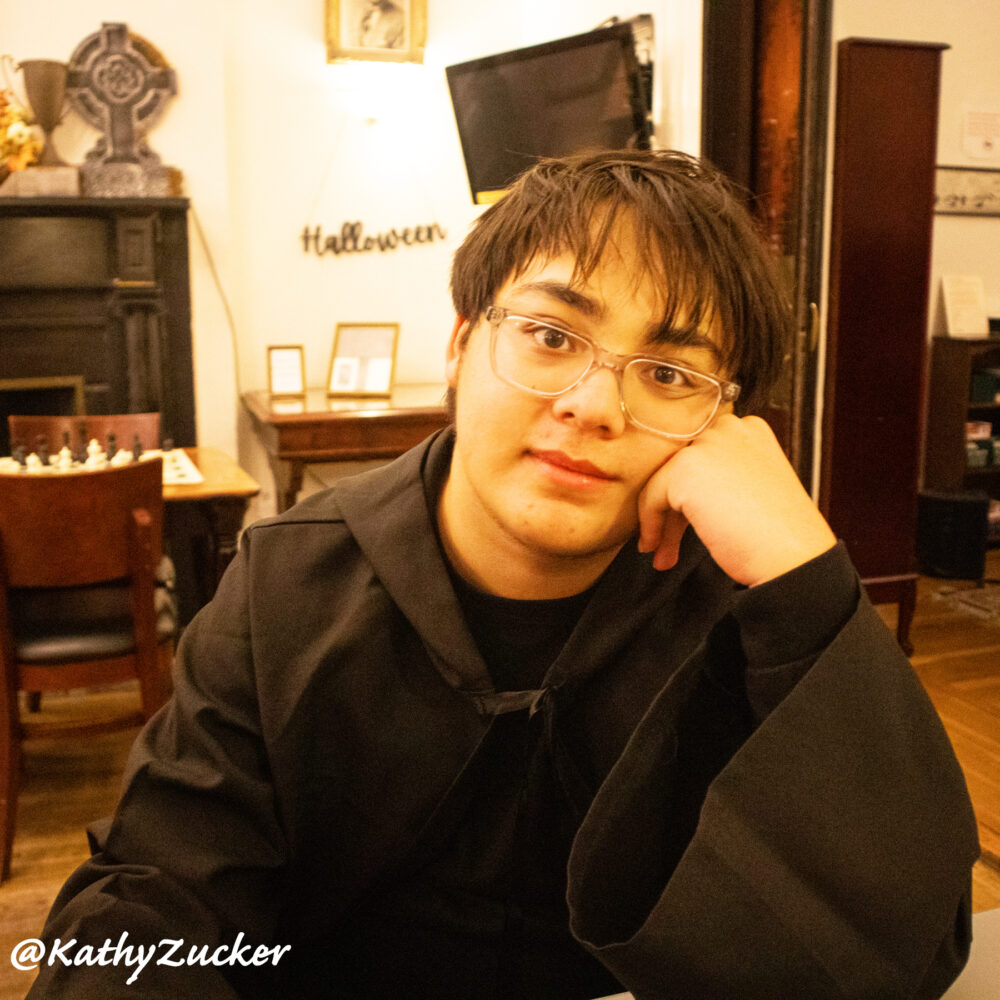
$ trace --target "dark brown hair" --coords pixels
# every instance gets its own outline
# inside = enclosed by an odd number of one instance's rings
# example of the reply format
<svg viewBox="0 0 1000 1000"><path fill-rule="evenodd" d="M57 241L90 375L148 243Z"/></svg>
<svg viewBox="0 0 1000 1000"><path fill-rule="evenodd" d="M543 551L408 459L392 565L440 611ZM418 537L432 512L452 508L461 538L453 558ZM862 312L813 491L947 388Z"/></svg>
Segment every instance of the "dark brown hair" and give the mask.
<svg viewBox="0 0 1000 1000"><path fill-rule="evenodd" d="M576 278L584 281L599 263L608 243L623 224L631 227L638 256L637 282L649 273L663 293L665 326L716 324L722 335L722 366L732 380L743 386L736 411L750 413L762 407L780 371L793 321L787 295L773 260L740 196L721 174L704 162L677 151L617 152L543 160L520 177L505 196L481 214L454 257L450 287L456 312L474 326L506 282L521 273L533 260L571 252L576 255Z"/></svg>

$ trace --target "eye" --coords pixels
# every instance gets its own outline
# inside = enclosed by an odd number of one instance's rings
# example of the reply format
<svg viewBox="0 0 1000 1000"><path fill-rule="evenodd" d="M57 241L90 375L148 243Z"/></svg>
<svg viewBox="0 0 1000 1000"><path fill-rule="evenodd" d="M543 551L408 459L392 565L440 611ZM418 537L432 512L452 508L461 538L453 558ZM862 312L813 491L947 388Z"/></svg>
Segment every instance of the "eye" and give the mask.
<svg viewBox="0 0 1000 1000"><path fill-rule="evenodd" d="M579 349L575 338L567 332L557 328L533 321L522 320L520 325L522 330L530 339L533 346L541 350L562 353L571 353Z"/></svg>
<svg viewBox="0 0 1000 1000"><path fill-rule="evenodd" d="M558 329L551 327L543 327L539 332L539 338L546 348L555 350L562 349L572 346L569 338L566 333Z"/></svg>
<svg viewBox="0 0 1000 1000"><path fill-rule="evenodd" d="M653 393L662 397L677 398L688 396L703 391L712 384L708 380L701 378L698 374L670 364L649 361L639 363L635 370L647 392Z"/></svg>
<svg viewBox="0 0 1000 1000"><path fill-rule="evenodd" d="M659 365L651 368L649 376L657 385L673 388L692 388L692 381L683 370L667 365Z"/></svg>

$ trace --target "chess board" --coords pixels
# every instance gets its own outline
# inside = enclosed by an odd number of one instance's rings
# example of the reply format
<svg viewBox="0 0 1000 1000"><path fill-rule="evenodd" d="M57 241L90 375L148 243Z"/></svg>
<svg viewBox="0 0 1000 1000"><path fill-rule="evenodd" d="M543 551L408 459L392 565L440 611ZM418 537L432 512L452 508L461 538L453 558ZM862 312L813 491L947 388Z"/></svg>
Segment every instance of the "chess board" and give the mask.
<svg viewBox="0 0 1000 1000"><path fill-rule="evenodd" d="M0 474L37 475L56 475L98 470L128 464L134 460L143 461L159 457L163 459L163 481L165 485L200 484L204 478L188 455L179 447L168 451L156 450L143 451L137 460L128 450L120 450L110 460L102 450L91 448L86 461L78 461L67 455L53 456L46 465L35 455L28 455L23 463L12 457L0 458Z"/></svg>
<svg viewBox="0 0 1000 1000"><path fill-rule="evenodd" d="M166 452L155 451L150 454L163 456L163 481L165 485L201 484L204 478L194 463L183 449L176 448Z"/></svg>

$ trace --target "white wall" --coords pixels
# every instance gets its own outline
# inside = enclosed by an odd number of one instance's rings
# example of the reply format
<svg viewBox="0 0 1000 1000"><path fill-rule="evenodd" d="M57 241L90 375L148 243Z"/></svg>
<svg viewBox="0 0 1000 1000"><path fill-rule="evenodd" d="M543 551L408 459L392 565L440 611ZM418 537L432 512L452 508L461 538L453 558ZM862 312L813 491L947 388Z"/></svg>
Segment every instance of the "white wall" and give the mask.
<svg viewBox="0 0 1000 1000"><path fill-rule="evenodd" d="M157 47L178 73L179 92L150 136L150 145L166 163L182 169L193 210L190 230L198 440L233 453L264 487L251 516L273 512L274 494L268 465L237 399L240 391L266 386L266 351L268 344L303 344L309 384L324 384L336 322L400 322L397 380L439 381L452 317L447 289L450 257L477 211L471 203L443 70L450 63L588 30L609 17L653 13L657 42L658 143L697 152L700 114L701 0L576 0L572 5L558 0L429 0L428 43L423 66L378 63L326 64L323 32L324 0L40 0L31 3L0 2L0 50L18 58L69 59L77 44L107 21L122 21ZM343 222L357 220L370 232L436 222L448 233L446 241L392 252L320 257L303 252L300 234L307 223L336 233ZM71 113L54 137L63 158L80 163L97 135Z"/></svg>

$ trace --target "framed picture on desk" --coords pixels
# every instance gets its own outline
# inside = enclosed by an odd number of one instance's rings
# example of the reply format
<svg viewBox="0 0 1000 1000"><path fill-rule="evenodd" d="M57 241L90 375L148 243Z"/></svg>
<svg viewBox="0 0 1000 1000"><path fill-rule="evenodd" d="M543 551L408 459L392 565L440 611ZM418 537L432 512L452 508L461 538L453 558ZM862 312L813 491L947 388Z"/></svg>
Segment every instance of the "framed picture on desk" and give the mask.
<svg viewBox="0 0 1000 1000"><path fill-rule="evenodd" d="M277 345L268 347L268 388L271 395L296 397L305 395L304 347L298 345Z"/></svg>
<svg viewBox="0 0 1000 1000"><path fill-rule="evenodd" d="M375 324L367 323L348 324L337 324L327 383L327 396L389 396L392 388L399 327L396 323Z"/></svg>

